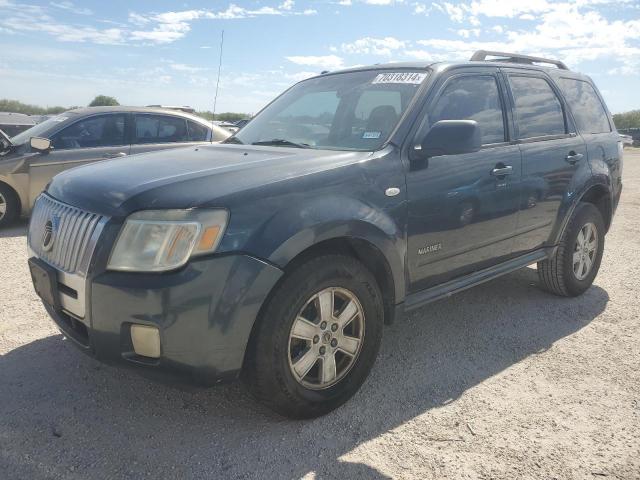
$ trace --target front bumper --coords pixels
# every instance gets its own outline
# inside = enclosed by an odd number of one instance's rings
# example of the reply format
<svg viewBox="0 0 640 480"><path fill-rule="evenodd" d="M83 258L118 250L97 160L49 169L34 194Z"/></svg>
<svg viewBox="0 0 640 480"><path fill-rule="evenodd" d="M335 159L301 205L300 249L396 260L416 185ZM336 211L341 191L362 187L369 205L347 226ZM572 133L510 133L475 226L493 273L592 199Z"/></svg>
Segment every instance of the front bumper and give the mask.
<svg viewBox="0 0 640 480"><path fill-rule="evenodd" d="M261 260L245 255L226 255L195 260L179 271L161 274L106 272L91 277L87 284L87 303L85 318L78 318L65 311L55 311L51 306L45 305L61 331L83 351L106 363L136 368L143 374L163 380L209 385L236 378L241 368L252 327L262 305L282 274L281 270ZM130 333L131 324L154 326L160 330L161 356L157 360L134 354Z"/></svg>

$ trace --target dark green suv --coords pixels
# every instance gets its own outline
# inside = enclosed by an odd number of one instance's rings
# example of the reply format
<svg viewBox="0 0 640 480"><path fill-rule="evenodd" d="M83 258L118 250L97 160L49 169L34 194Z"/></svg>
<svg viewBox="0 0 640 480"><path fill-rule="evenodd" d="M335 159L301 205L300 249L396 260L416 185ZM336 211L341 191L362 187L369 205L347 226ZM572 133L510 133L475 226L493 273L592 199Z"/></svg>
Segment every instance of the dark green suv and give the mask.
<svg viewBox="0 0 640 480"><path fill-rule="evenodd" d="M30 266L35 287L56 324L80 349L106 362L128 366L149 375L207 384L242 377L260 400L284 415L297 418L319 416L341 405L359 389L374 364L385 325L399 319L404 312L536 262L542 287L556 295L577 296L590 287L598 271L606 236L621 194L622 145L603 100L589 77L568 70L561 62L513 54L478 52L470 62L379 65L323 74L292 86L225 143L145 154L81 167L57 175L36 203L29 230Z"/></svg>

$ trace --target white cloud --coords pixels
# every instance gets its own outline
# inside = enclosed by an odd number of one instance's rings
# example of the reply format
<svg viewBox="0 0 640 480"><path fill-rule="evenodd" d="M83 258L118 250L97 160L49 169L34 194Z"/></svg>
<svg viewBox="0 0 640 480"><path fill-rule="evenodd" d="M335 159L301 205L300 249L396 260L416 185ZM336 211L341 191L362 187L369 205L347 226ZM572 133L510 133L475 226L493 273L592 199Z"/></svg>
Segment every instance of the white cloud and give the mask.
<svg viewBox="0 0 640 480"><path fill-rule="evenodd" d="M295 2L291 0L285 0L275 7L265 6L255 9L250 9L231 3L224 9L218 11L201 9L196 10L170 11L162 13L145 15L133 12L129 14L129 21L133 24L139 26L155 25L151 29L131 31L131 39L147 41L160 44L174 42L185 36L191 29L191 22L198 20L233 20L264 16L314 15L318 12L312 8L301 11L294 10Z"/></svg>
<svg viewBox="0 0 640 480"><path fill-rule="evenodd" d="M73 2L67 1L61 1L59 2L50 2L50 6L63 10L79 15L92 15L93 13L92 9L76 6Z"/></svg>
<svg viewBox="0 0 640 480"><path fill-rule="evenodd" d="M640 20L608 20L594 6L606 4L632 4L626 0L570 0L563 2L550 2L546 0L529 0L525 2L515 2L511 0L474 0L470 2L455 4L443 2L433 4L436 9L448 15L451 21L458 23L468 22L473 25L482 17L499 18L514 18L536 22L526 30L506 30L501 26L492 26L491 31L504 37L501 41L468 41L472 38L480 38L480 29L456 29L457 33L467 41L433 38L416 42L421 46L430 48L427 53L414 49L408 56L433 57L434 53L448 53L453 60L468 58L477 49L520 52L560 58L570 64L576 65L583 62L604 59L619 63L619 66L608 71L627 74L640 73Z"/></svg>
<svg viewBox="0 0 640 480"><path fill-rule="evenodd" d="M264 15L279 16L301 16L314 15L318 12L314 9L296 10L294 0L284 0L274 6L264 6L254 9L245 8L232 3L221 10L197 9L151 13L128 12L128 24L110 28L102 29L92 25L67 24L52 17L50 12L62 10L80 15L91 15L92 11L86 8L76 6L73 2L66 0L51 1L48 7L33 5L20 5L10 0L0 0L0 26L2 33L17 32L45 32L60 41L73 42L90 42L100 44L115 44L138 43L166 44L174 42L182 38L191 31L191 24L198 20L224 20L250 18Z"/></svg>
<svg viewBox="0 0 640 480"><path fill-rule="evenodd" d="M341 46L342 51L349 54L368 54L388 56L399 49L407 47L405 42L392 37L379 38L365 37L350 43L343 43Z"/></svg>
<svg viewBox="0 0 640 480"><path fill-rule="evenodd" d="M61 1L57 2L50 2L50 5L57 8L68 11L75 14L80 15L92 15L93 13L91 9L77 6L71 1Z"/></svg>
<svg viewBox="0 0 640 480"><path fill-rule="evenodd" d="M369 5L382 6L388 6L396 4L401 4L405 3L405 0L353 0L355 1L349 0L339 0L336 4L343 6L352 6L354 2L361 3Z"/></svg>
<svg viewBox="0 0 640 480"><path fill-rule="evenodd" d="M328 55L326 56L287 56L286 59L293 63L300 65L331 69L338 69L344 67L344 61L341 57L334 55Z"/></svg>
<svg viewBox="0 0 640 480"><path fill-rule="evenodd" d="M465 16L468 11L468 7L465 5L455 5L446 1L441 3L434 3L433 7L444 13L446 13L452 21L458 23L462 22L465 18Z"/></svg>
<svg viewBox="0 0 640 480"><path fill-rule="evenodd" d="M464 38L469 38L472 36L479 37L482 30L478 29L460 29L455 32L459 35Z"/></svg>
<svg viewBox="0 0 640 480"><path fill-rule="evenodd" d="M427 4L417 2L413 4L413 13L417 15L429 15L432 10L432 6L427 6Z"/></svg>
<svg viewBox="0 0 640 480"><path fill-rule="evenodd" d="M193 73L202 71L204 69L200 67L197 67L180 63L170 63L168 67L175 71L182 72Z"/></svg>

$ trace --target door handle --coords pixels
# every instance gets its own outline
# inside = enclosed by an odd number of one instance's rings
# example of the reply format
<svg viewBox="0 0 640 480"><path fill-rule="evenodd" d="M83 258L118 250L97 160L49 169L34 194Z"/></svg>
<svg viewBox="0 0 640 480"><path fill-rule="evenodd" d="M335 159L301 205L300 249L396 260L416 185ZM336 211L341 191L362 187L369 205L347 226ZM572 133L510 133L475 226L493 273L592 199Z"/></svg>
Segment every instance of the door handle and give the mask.
<svg viewBox="0 0 640 480"><path fill-rule="evenodd" d="M578 162L583 158L583 154L574 152L575 151L571 151L565 158L566 161L572 165Z"/></svg>
<svg viewBox="0 0 640 480"><path fill-rule="evenodd" d="M112 153L108 153L104 154L104 158L117 158L126 156L128 155L124 152L116 152Z"/></svg>
<svg viewBox="0 0 640 480"><path fill-rule="evenodd" d="M500 177L508 175L511 175L513 172L513 167L511 166L499 166L501 167L496 166L491 172L492 177L493 176Z"/></svg>

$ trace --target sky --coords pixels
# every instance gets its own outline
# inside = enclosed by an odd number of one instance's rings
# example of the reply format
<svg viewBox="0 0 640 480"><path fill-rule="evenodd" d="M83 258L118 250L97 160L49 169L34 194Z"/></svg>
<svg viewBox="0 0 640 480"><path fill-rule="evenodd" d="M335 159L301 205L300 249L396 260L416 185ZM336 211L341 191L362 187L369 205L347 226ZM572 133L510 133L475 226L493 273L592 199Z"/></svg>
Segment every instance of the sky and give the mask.
<svg viewBox="0 0 640 480"><path fill-rule="evenodd" d="M482 49L533 54L557 58L594 79L613 113L640 108L640 0L469 0L459 1L363 0L308 1L298 0L230 1L221 0L167 1L163 0L35 1L0 0L0 97L46 106L86 105L98 94L115 96L122 105L190 105L199 110L212 110L219 62L221 33L224 29L224 44L217 110L254 113L291 84L325 70L396 61L416 61L428 64L438 61L468 60L475 50Z"/></svg>

